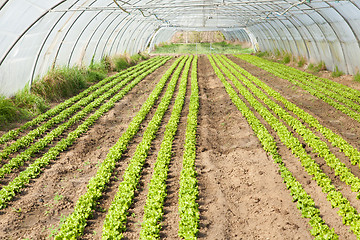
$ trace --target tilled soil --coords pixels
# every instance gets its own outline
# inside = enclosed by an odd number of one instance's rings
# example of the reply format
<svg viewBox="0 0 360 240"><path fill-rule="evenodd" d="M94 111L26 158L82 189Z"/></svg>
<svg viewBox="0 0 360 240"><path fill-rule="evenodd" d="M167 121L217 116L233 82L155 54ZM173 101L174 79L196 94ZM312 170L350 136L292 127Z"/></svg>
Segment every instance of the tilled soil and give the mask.
<svg viewBox="0 0 360 240"><path fill-rule="evenodd" d="M198 173L200 220L199 239L312 239L309 230L308 219L301 218L301 213L297 208L278 171L278 167L262 148L260 143L246 120L232 102L223 85L214 72L206 56L200 56L198 63L198 76L200 96L200 107L199 111L196 168ZM170 61L142 81L121 100L69 149L64 152L43 171L38 178L32 180L24 190L4 209L0 211L0 239L49 239L55 235L61 222L72 212L78 198L85 193L87 183L96 172L100 163L104 160L110 148L114 145L138 111L163 74L173 61ZM360 124L302 90L291 85L286 81L278 78L237 58L228 56L234 61L281 93L281 94L319 119L321 123L341 135L354 146L359 147ZM173 147L173 154L169 169L167 196L164 205L164 218L161 239L178 239L177 235L179 218L178 213L178 192L187 117L191 90L189 77L186 97ZM117 165L111 181L92 217L88 222L82 239L101 239L102 225L112 200L116 193L123 174L135 150L165 91L165 87L159 99L142 124L139 132L130 143L127 151ZM130 209L125 239L138 239L148 190L148 184L152 176L154 165L177 92L177 87L172 101L154 141L145 164L133 204ZM298 159L276 138L280 152L286 165L290 169L319 206L323 218L339 235L342 239L354 239L347 226L342 225L336 209L332 209L321 190L304 171ZM359 211L356 196L325 166L321 159L316 159L336 185ZM274 137L276 134L265 121L261 120ZM335 154L346 163L346 157L341 153ZM354 172L359 175L359 170L352 166ZM309 153L315 158L310 148L306 146Z"/></svg>

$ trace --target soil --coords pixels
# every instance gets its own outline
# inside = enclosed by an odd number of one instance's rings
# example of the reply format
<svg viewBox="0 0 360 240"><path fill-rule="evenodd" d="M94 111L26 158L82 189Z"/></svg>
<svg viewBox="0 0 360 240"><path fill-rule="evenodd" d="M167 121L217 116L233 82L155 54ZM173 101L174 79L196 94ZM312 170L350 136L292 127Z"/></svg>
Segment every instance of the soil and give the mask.
<svg viewBox="0 0 360 240"><path fill-rule="evenodd" d="M198 173L200 222L198 239L313 239L309 231L308 219L302 218L278 171L278 167L262 148L260 143L250 126L232 102L221 82L215 74L206 56L199 56L198 68L200 106L198 120L198 128L196 168ZM55 235L61 222L72 212L78 198L85 193L87 184L105 158L108 151L114 145L138 111L165 71L172 64L172 60L148 76L134 88L107 113L98 120L71 148L64 152L43 171L38 178L32 180L10 203L7 208L0 210L0 239L49 239ZM317 118L325 126L344 137L348 142L359 149L360 124L304 91L283 80L237 58L228 56L235 62L256 76ZM164 205L164 221L160 239L179 239L177 235L179 218L178 213L178 192L187 117L191 90L188 82L186 98L173 146L173 153L169 168L167 195ZM323 219L334 229L341 239L356 239L342 223L336 209L332 209L325 195L312 179L303 169L298 159L282 144L268 124L260 118L262 122L278 142L278 147L286 165L305 189L314 199L321 212ZM101 239L102 225L109 207L116 193L123 174L148 124L155 112L165 89L159 99L142 124L139 132L130 143L127 151L118 163L110 182L84 232L82 239ZM130 209L125 239L138 239L150 180L168 119L174 103L173 99L164 117L160 128L153 142L141 176L140 183L135 195L134 202ZM321 159L311 152L311 148L304 143L307 151L322 167L323 171L329 175L335 185L349 200L359 212L360 206L355 194L334 175ZM329 148L359 177L360 172L357 166L351 166L345 156L328 143ZM352 87L360 90L360 84L352 82ZM293 130L293 134L303 141ZM16 176L8 175L9 180Z"/></svg>

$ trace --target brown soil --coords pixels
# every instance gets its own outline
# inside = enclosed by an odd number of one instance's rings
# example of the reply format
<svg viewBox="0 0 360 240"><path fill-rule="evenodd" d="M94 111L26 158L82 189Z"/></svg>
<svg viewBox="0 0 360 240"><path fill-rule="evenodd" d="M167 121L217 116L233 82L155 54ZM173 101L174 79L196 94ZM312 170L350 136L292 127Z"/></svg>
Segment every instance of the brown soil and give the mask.
<svg viewBox="0 0 360 240"><path fill-rule="evenodd" d="M259 141L245 119L231 101L222 84L215 74L206 56L200 56L198 66L200 101L196 167L198 173L200 218L200 226L199 239L312 239L309 230L308 220L302 217L279 174L277 166L262 148ZM58 159L54 161L13 200L8 207L0 211L0 239L46 239L54 235L62 218L72 212L78 198L85 193L88 181L96 173L98 166L104 159L108 151L116 142L140 108L163 74L172 62L168 63L147 77L121 100L67 151L62 153ZM272 75L237 58L230 58L277 90L284 96L319 119L321 123L341 135L359 149L360 124L302 90ZM161 239L178 239L177 235L179 218L178 213L178 192L187 117L189 104L190 84L188 84L187 95L173 146L173 156L169 168L168 187L164 207L164 220ZM276 139L281 154L286 165L317 203L323 218L339 235L341 239L354 239L348 228L342 224L336 209L332 209L321 190L305 171L296 157L280 142L275 133L265 121L260 119ZM111 181L92 217L89 221L82 239L101 239L102 225L111 202L116 193L123 174L148 124L156 110L159 100L144 121L139 132L131 142L127 151L117 165ZM174 101L173 99L153 143L144 167L137 192L128 219L126 239L138 239L150 179L165 129ZM322 167L341 191L359 211L360 205L353 194L311 150L304 144L307 150ZM360 172L357 167L351 166L344 155L328 144L331 150L358 176Z"/></svg>

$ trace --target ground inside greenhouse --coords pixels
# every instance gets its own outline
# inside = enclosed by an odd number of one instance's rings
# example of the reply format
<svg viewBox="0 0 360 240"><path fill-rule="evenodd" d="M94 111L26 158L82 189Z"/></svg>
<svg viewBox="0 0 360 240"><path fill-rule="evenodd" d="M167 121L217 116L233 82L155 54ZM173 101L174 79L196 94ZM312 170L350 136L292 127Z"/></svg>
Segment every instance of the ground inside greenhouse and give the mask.
<svg viewBox="0 0 360 240"><path fill-rule="evenodd" d="M196 167L198 172L200 220L199 239L310 239L308 220L302 217L279 174L277 166L262 148L257 138L245 119L231 101L222 84L215 74L206 56L199 56L198 71L200 102ZM39 177L31 181L25 189L4 209L0 211L0 239L50 239L56 234L60 222L71 213L78 198L85 193L87 184L90 178L95 175L98 166L104 159L108 151L117 141L159 80L162 75L172 62L169 62L147 77L121 100L67 151L63 152L58 159L50 164ZM233 57L229 56L235 62L279 91L284 96L318 118L323 125L342 135L345 139L359 149L360 124L302 90L260 69ZM168 189L168 196L165 201L163 228L161 232L161 239L178 239L177 235L179 218L177 212L178 191L187 111L189 104L189 93L186 99L173 149L173 158L169 168ZM284 145L278 144L279 150L287 166L319 205L323 218L336 232L342 239L356 239L349 232L349 228L341 224L341 219L326 200L326 196L303 170L299 162ZM117 165L112 180L86 228L82 239L100 239L104 219L108 208L115 194L122 175L147 125L155 111L152 110L128 148L128 152ZM143 171L140 184L130 211L125 239L138 239L147 193L147 185L151 178L156 157L171 111L168 111L155 140ZM335 184L358 210L360 206L355 196L330 170L323 166L324 171L329 175ZM16 176L24 167L0 181L0 186L4 185ZM356 175L360 175L359 167L349 166ZM342 160L346 158L339 152L337 156ZM359 88L360 83L350 83Z"/></svg>

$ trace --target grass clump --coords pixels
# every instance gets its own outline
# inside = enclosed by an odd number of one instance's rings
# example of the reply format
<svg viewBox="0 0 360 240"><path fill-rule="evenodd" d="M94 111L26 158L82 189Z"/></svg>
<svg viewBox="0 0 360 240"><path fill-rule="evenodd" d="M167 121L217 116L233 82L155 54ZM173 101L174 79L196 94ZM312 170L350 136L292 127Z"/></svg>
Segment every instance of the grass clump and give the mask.
<svg viewBox="0 0 360 240"><path fill-rule="evenodd" d="M311 63L309 64L307 69L312 72L316 72L315 73L319 72L323 70L326 70L326 66L324 62L325 61L321 61L316 65L315 65Z"/></svg>
<svg viewBox="0 0 360 240"><path fill-rule="evenodd" d="M22 120L25 120L44 112L49 109L49 106L45 100L41 97L35 94L30 92L27 87L26 87L11 98L5 98L4 96L0 96L0 129L4 129L9 125L14 122Z"/></svg>
<svg viewBox="0 0 360 240"><path fill-rule="evenodd" d="M49 109L49 106L45 99L38 95L31 93L30 92L28 88L27 87L17 93L12 99L13 102L16 107L21 109L25 109L26 111L31 113L31 115L35 115L41 113L42 113Z"/></svg>
<svg viewBox="0 0 360 240"><path fill-rule="evenodd" d="M289 53L285 53L287 54L284 54L283 61L283 63L287 64L290 63L291 59L291 55Z"/></svg>
<svg viewBox="0 0 360 240"><path fill-rule="evenodd" d="M49 109L49 103L62 101L79 93L90 85L107 77L109 72L115 70L120 71L130 66L130 64L134 64L149 57L140 53L131 57L123 56L118 56L112 59L106 55L98 62L94 62L94 56L88 68L75 66L73 67L59 67L51 69L44 77L38 78L32 83L31 90L27 87L20 91L10 98L6 98L0 95L0 129L7 129L13 127L12 123L22 120L27 120Z"/></svg>
<svg viewBox="0 0 360 240"><path fill-rule="evenodd" d="M11 122L19 120L19 119L24 117L24 113L14 105L11 99L7 99L3 96L0 96L0 127L2 127L7 124Z"/></svg>
<svg viewBox="0 0 360 240"><path fill-rule="evenodd" d="M243 54L252 53L254 49L248 48L244 48L239 44L233 44L225 42L221 42L213 43L203 42L205 43L200 43L178 44L173 43L165 45L159 45L155 47L154 53L163 53L194 54L211 54L215 53L230 54Z"/></svg>
<svg viewBox="0 0 360 240"><path fill-rule="evenodd" d="M340 72L337 66L335 67L335 71L333 71L331 75L333 76L331 77L339 77L343 75L345 73L341 71Z"/></svg>
<svg viewBox="0 0 360 240"><path fill-rule="evenodd" d="M116 56L118 57L114 57L113 60L115 67L114 71L120 71L124 69L125 69L130 66L130 64L126 57L127 56Z"/></svg>
<svg viewBox="0 0 360 240"><path fill-rule="evenodd" d="M304 57L300 57L297 64L298 67L303 67L306 62L306 61Z"/></svg>
<svg viewBox="0 0 360 240"><path fill-rule="evenodd" d="M33 83L32 88L33 92L41 96L50 101L57 101L71 97L78 93L84 89L88 86L88 82L86 80L83 70L78 67L64 67L60 68L55 68L49 71L47 75L40 81L38 80Z"/></svg>
<svg viewBox="0 0 360 240"><path fill-rule="evenodd" d="M353 76L353 80L357 82L360 82L360 73L358 72Z"/></svg>
<svg viewBox="0 0 360 240"><path fill-rule="evenodd" d="M262 52L263 51L259 51L254 54L258 57L266 57L270 56L270 53L266 51Z"/></svg>

